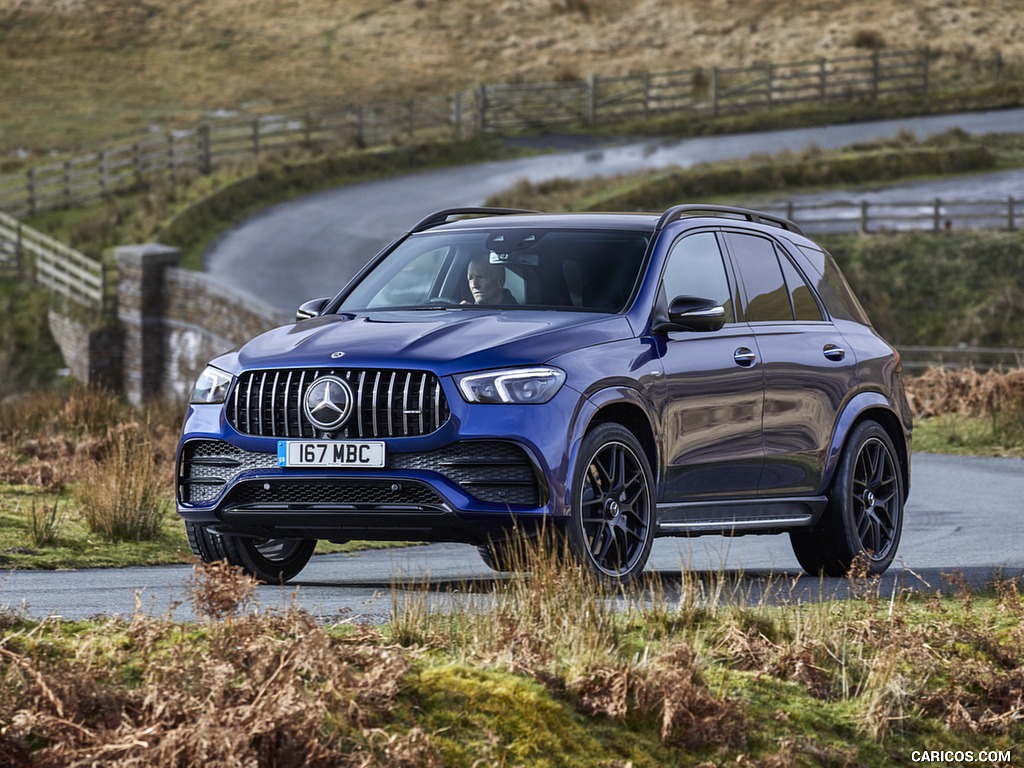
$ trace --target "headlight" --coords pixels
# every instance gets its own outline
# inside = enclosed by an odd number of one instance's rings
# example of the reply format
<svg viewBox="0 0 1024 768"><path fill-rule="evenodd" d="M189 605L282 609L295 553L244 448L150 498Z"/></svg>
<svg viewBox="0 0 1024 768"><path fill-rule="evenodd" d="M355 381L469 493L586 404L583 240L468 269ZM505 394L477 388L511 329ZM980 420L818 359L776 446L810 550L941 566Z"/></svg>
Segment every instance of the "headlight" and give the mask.
<svg viewBox="0 0 1024 768"><path fill-rule="evenodd" d="M539 404L548 402L558 391L566 380L566 373L558 368L544 367L512 369L467 375L457 378L458 385L464 399L469 403L508 404Z"/></svg>
<svg viewBox="0 0 1024 768"><path fill-rule="evenodd" d="M232 382L232 376L214 367L207 367L198 377L189 400L189 404L219 404L225 402Z"/></svg>

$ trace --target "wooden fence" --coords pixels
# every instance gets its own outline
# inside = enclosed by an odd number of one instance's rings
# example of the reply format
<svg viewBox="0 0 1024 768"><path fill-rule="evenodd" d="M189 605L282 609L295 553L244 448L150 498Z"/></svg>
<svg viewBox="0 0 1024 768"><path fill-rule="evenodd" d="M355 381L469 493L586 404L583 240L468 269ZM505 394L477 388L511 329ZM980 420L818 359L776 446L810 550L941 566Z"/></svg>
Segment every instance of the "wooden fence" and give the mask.
<svg viewBox="0 0 1024 768"><path fill-rule="evenodd" d="M186 130L144 136L132 142L34 167L25 172L0 176L0 209L18 218L86 203L111 193L126 190L147 179L168 178L174 182L180 173L207 173L228 163L253 161L268 153L320 147L355 148L413 141L443 141L494 132L542 131L570 124L594 124L685 112L718 115L813 100L871 98L882 94L924 92L929 84L928 51L907 51L739 68L696 69L550 83L488 85L451 96L430 96L407 101L327 112L222 119Z"/></svg>
<svg viewBox="0 0 1024 768"><path fill-rule="evenodd" d="M997 200L944 200L879 202L857 201L836 201L821 203L805 203L789 201L782 204L761 206L768 213L776 213L792 220L808 233L863 233L905 231L921 231L944 232L974 229L1002 229L1012 231L1018 230L1024 222L1021 200L1010 197Z"/></svg>
<svg viewBox="0 0 1024 768"><path fill-rule="evenodd" d="M105 289L104 268L99 262L32 228L11 216L0 212L0 261L19 274L30 277L36 283L80 306L92 309L102 309L105 305Z"/></svg>

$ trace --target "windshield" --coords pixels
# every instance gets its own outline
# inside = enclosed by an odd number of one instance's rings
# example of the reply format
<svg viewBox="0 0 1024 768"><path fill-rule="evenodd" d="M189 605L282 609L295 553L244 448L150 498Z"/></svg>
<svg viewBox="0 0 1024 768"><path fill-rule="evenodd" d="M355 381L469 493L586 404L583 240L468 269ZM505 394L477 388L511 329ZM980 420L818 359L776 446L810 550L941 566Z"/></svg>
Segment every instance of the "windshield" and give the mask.
<svg viewBox="0 0 1024 768"><path fill-rule="evenodd" d="M506 309L561 309L585 311L621 312L635 287L648 243L648 234L626 231L496 228L484 230L436 231L414 235L402 243L359 282L344 299L338 311L373 309L404 309L443 306L470 308L476 306Z"/></svg>

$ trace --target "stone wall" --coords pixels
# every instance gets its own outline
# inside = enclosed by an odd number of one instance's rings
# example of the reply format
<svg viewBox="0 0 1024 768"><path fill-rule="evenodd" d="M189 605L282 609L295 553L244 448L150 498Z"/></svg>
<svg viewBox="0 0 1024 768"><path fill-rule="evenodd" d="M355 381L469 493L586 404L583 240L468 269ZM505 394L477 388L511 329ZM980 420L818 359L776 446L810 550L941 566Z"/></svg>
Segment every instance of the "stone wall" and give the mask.
<svg viewBox="0 0 1024 768"><path fill-rule="evenodd" d="M227 285L205 273L175 268L166 270L165 282L163 377L160 390L167 397L184 399L190 392L196 376L210 359L241 344L260 333L295 318L267 304L249 293Z"/></svg>
<svg viewBox="0 0 1024 768"><path fill-rule="evenodd" d="M182 400L189 394L195 378L208 360L269 329L294 318L250 294L223 283L207 274L178 268L181 257L179 249L157 244L118 247L114 255L119 269L117 324L99 328L56 312L50 314L50 327L60 346L72 377L124 393L129 401L136 404L159 398Z"/></svg>

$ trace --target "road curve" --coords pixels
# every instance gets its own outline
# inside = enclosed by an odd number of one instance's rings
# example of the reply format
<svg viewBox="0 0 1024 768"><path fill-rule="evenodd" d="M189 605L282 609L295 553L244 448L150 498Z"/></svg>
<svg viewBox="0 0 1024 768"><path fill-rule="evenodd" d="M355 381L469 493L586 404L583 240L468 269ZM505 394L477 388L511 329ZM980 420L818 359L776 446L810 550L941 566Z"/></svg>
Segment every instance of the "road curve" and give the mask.
<svg viewBox="0 0 1024 768"><path fill-rule="evenodd" d="M970 584L980 587L994 579L1024 577L1024 513L1019 500L1024 497L1024 460L916 454L913 459L913 482L901 547L895 564L882 580L884 595L895 589L933 590L951 588L942 574L961 572ZM279 609L295 605L327 621L378 623L391 619L394 592L400 602L429 584L438 606L476 607L484 604L496 581L507 577L489 572L471 545L441 544L315 557L293 585L262 587L257 590L258 607ZM147 614L186 620L194 617L188 598L189 565L50 572L38 571L0 572L0 609L19 611L36 618L58 615L72 620L103 614L131 617L138 603ZM740 592L756 602L766 593L780 599L809 601L849 593L846 580L803 577L785 536L756 536L733 539L711 536L692 539L659 539L646 572L659 574L671 601L678 596L683 571L706 579L720 573L737 582Z"/></svg>
<svg viewBox="0 0 1024 768"><path fill-rule="evenodd" d="M1024 109L905 119L748 134L706 137L681 140L654 140L430 171L332 189L272 207L224 234L212 245L204 260L207 271L289 312L308 299L335 293L358 268L395 236L428 213L442 208L479 205L490 195L510 187L521 178L537 181L559 177L583 178L746 157L752 154L802 150L809 147L832 148L894 135L906 129L921 138L955 128L974 134L1019 131L1024 121ZM908 200L931 199L939 194L920 187L903 187ZM1023 174L1006 182L1019 191L1024 181Z"/></svg>

